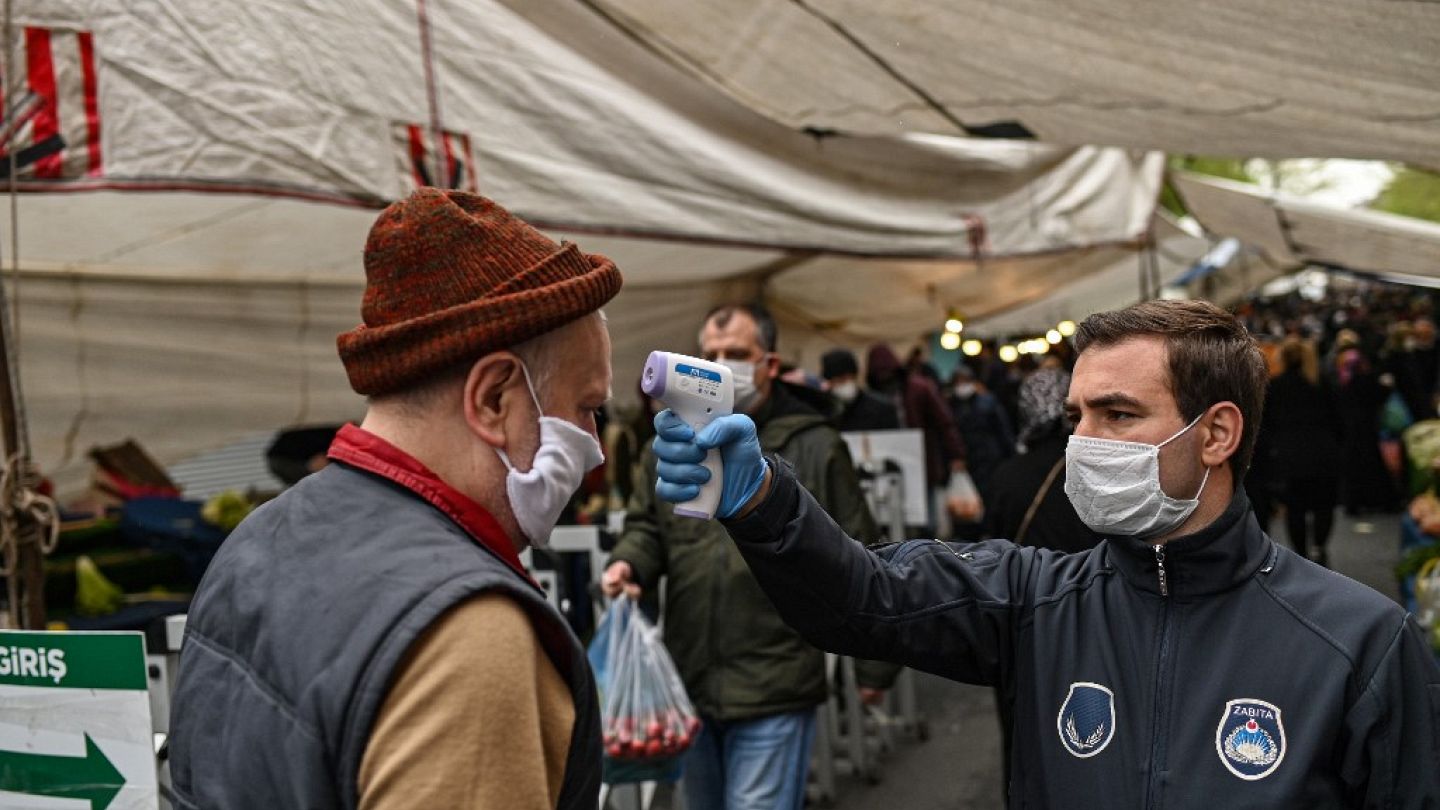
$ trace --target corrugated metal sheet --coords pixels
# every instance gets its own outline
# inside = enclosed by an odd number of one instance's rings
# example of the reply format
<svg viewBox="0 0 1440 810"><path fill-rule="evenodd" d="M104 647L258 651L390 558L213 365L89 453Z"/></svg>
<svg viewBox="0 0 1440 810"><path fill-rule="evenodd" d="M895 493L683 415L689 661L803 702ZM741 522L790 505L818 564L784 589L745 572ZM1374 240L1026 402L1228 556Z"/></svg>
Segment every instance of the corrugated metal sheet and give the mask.
<svg viewBox="0 0 1440 810"><path fill-rule="evenodd" d="M286 486L269 471L265 456L266 449L275 437L273 431L253 435L214 451L204 453L173 465L167 471L187 499L206 500L226 490L248 491L252 489L273 492L283 490Z"/></svg>

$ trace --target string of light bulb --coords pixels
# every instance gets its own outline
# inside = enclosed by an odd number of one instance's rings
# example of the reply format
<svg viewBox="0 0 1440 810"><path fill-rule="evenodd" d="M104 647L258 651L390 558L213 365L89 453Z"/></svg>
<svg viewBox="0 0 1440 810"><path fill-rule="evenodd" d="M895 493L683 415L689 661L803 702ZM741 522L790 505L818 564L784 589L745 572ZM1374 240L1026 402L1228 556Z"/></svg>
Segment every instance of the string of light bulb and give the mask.
<svg viewBox="0 0 1440 810"><path fill-rule="evenodd" d="M1073 336L1078 326L1071 320L1063 320L1043 335L1013 343L1002 344L997 351L999 359L1006 363L1013 363L1022 355L1048 353L1052 347ZM983 349L983 343L978 339L962 339L961 335L964 329L964 319L953 309L948 315L939 341L941 348L947 351L961 351L965 356L972 357L979 355Z"/></svg>

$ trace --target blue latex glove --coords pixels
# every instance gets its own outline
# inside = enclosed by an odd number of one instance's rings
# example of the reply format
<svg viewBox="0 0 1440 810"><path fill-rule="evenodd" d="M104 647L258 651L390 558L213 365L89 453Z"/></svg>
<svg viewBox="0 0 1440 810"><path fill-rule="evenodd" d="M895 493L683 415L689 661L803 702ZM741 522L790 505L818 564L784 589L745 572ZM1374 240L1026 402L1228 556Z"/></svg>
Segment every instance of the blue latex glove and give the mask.
<svg viewBox="0 0 1440 810"><path fill-rule="evenodd" d="M723 465L722 492L716 514L722 518L732 517L758 492L764 482L767 469L754 423L748 416L737 414L718 418L705 427L697 438L692 428L667 408L654 419L657 436L653 447L658 460L656 494L663 500L676 503L688 501L698 496L701 485L710 480L710 472L702 464L708 449L719 449Z"/></svg>

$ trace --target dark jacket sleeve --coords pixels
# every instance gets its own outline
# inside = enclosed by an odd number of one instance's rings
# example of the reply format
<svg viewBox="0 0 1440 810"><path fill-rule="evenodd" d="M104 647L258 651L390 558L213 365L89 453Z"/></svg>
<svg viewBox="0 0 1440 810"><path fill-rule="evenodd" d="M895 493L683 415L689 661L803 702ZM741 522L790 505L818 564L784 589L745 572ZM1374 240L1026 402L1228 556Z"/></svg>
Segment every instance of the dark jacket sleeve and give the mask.
<svg viewBox="0 0 1440 810"><path fill-rule="evenodd" d="M849 540L835 523L798 484L783 460L770 458L775 473L771 491L758 508L745 517L725 524L750 568L786 623L817 647L841 654L895 662L953 679L980 684L996 684L1002 672L1012 671L1014 625L1024 601L1021 591L1034 559L1034 552L1000 540L976 544L950 544L932 540L915 540L871 550Z"/></svg>
<svg viewBox="0 0 1440 810"><path fill-rule="evenodd" d="M1354 791L1360 807L1402 810L1409 808L1431 808L1440 804L1440 670L1419 626L1407 617L1360 697L1345 719L1347 744L1342 758L1342 775Z"/></svg>

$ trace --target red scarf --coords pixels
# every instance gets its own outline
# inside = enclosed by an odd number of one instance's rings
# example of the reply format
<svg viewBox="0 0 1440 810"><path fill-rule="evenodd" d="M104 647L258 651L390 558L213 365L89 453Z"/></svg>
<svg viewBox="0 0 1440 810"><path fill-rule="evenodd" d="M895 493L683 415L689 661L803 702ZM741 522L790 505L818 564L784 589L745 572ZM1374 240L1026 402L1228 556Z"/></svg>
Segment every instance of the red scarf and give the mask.
<svg viewBox="0 0 1440 810"><path fill-rule="evenodd" d="M439 510L463 529L482 547L494 554L523 576L531 585L536 584L521 563L515 546L490 513L477 503L449 485L418 460L381 438L354 425L346 424L339 430L328 452L328 458L387 479L408 489Z"/></svg>

